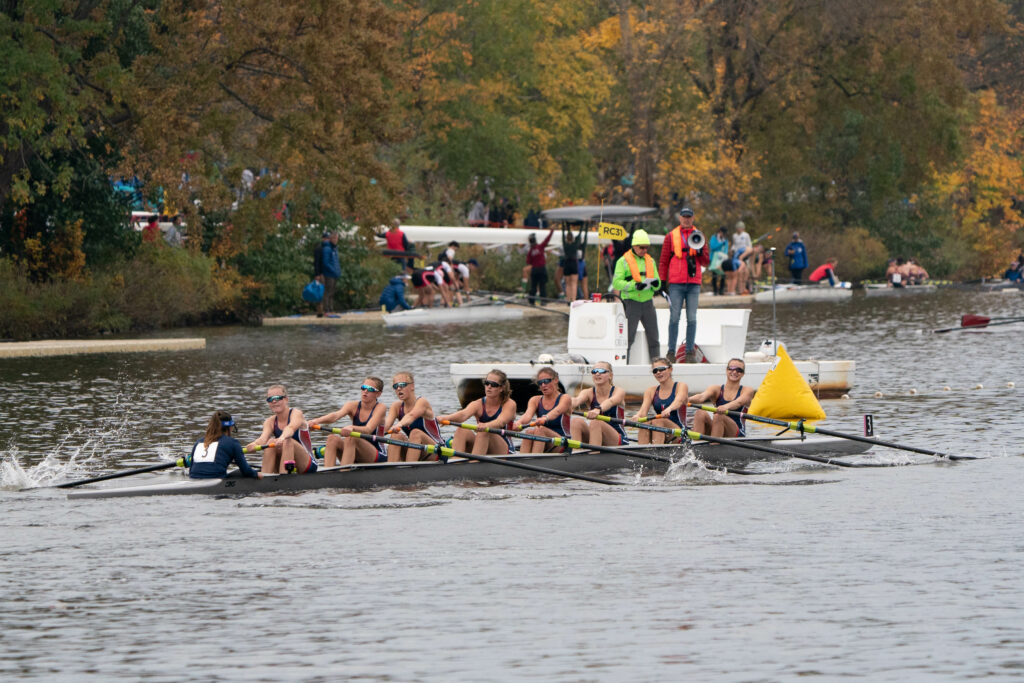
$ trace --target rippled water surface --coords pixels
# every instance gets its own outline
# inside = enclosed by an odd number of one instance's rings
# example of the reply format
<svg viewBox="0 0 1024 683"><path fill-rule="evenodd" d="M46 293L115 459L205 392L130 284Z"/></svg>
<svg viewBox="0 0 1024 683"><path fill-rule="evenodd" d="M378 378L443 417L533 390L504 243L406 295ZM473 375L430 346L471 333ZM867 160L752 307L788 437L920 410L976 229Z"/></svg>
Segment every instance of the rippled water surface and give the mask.
<svg viewBox="0 0 1024 683"><path fill-rule="evenodd" d="M445 412L457 404L447 373L448 362L529 358L564 346L564 319L402 331L367 325L331 328L225 328L182 331L208 337L206 352L2 360L0 530L0 678L130 680L555 680L559 681L766 680L855 677L886 680L1024 677L1024 522L1021 400L1024 372L1020 351L1024 325L934 336L930 329L955 325L961 314L1024 314L1024 295L944 290L931 296L778 307L778 333L794 357L856 359L856 385L848 400L824 402L830 428L857 433L863 413L873 413L879 435L894 441L987 457L954 465L877 447L869 458L926 464L888 469L848 470L773 464L763 477L722 476L690 467L639 480L622 472L622 488L550 479L353 493L325 492L215 499L198 497L68 501L61 490L18 491L19 487L151 464L186 451L216 407L233 411L243 440L254 437L265 414L262 397L268 383L285 382L296 406L317 415L356 397L363 375L413 370L419 392ZM751 317L750 349L773 329L770 308L757 306ZM174 473L135 476L126 483L171 481Z"/></svg>

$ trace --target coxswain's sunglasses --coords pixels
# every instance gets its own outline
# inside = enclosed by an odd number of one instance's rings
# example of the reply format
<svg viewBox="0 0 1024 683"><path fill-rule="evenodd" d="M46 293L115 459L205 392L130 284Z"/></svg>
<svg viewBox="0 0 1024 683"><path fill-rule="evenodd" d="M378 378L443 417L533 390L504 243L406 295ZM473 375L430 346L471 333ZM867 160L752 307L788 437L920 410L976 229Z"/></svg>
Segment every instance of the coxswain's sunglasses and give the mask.
<svg viewBox="0 0 1024 683"><path fill-rule="evenodd" d="M482 384L486 387L492 387L497 388L501 386L501 384L487 379L483 379Z"/></svg>
<svg viewBox="0 0 1024 683"><path fill-rule="evenodd" d="M610 371L609 370L604 368L592 368L591 370L591 374L594 375L602 374L606 374Z"/></svg>
<svg viewBox="0 0 1024 683"><path fill-rule="evenodd" d="M537 384L542 386L551 383L553 380L553 378L540 378L536 380Z"/></svg>
<svg viewBox="0 0 1024 683"><path fill-rule="evenodd" d="M266 403L274 403L278 402L287 398L287 396L281 395L273 395L275 396L270 396L266 398Z"/></svg>
<svg viewBox="0 0 1024 683"><path fill-rule="evenodd" d="M397 382L392 385L393 389L397 391L398 390L402 389L411 384L411 382L407 382L403 381L404 382Z"/></svg>
<svg viewBox="0 0 1024 683"><path fill-rule="evenodd" d="M657 366L652 368L652 374L657 374L666 371L670 369L668 366Z"/></svg>
<svg viewBox="0 0 1024 683"><path fill-rule="evenodd" d="M380 390L375 387L370 385L364 384L360 387L361 390L366 391L373 393L376 393Z"/></svg>

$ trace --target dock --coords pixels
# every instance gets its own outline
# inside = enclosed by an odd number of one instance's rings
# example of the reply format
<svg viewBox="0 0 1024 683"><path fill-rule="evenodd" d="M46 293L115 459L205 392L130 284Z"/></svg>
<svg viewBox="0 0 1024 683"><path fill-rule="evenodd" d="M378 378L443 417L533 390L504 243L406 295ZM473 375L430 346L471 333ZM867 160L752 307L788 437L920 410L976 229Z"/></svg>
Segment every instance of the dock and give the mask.
<svg viewBox="0 0 1024 683"><path fill-rule="evenodd" d="M25 342L8 342L0 343L0 358L38 357L106 353L130 353L195 350L206 349L206 338L162 338L160 339L117 339L95 340L49 340Z"/></svg>

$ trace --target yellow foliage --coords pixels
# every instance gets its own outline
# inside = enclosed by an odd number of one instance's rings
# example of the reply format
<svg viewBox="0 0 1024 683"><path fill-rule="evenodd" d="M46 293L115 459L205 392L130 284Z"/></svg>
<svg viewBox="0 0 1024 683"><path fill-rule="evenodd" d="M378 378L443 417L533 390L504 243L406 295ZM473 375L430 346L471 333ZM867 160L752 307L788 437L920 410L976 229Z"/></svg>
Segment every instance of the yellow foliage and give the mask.
<svg viewBox="0 0 1024 683"><path fill-rule="evenodd" d="M42 233L37 233L35 237L25 239L23 243L24 252L21 261L35 279L45 279L58 278L71 281L81 282L86 278L85 255L81 248L83 242L82 219L63 225L51 239L44 239Z"/></svg>

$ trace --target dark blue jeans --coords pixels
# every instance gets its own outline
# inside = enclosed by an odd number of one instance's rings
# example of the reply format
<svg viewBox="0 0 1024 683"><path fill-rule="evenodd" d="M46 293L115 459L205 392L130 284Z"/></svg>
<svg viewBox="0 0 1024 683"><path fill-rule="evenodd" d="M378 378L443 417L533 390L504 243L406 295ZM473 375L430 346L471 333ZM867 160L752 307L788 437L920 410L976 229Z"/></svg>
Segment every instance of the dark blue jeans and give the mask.
<svg viewBox="0 0 1024 683"><path fill-rule="evenodd" d="M694 349L695 341L698 301L700 289L700 283L669 283L668 288L668 293L670 300L670 308L668 354L670 358L675 359L679 323L684 300L686 307L686 347L689 351Z"/></svg>

